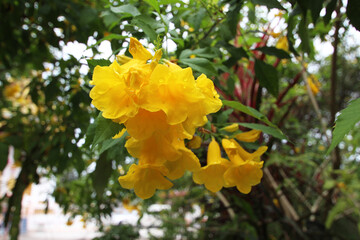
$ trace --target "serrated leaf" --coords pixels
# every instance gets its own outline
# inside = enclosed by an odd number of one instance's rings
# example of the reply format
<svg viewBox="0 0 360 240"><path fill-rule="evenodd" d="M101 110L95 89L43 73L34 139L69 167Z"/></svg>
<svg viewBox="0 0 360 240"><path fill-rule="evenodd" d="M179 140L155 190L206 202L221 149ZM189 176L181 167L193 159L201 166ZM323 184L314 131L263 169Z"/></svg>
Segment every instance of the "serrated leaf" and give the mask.
<svg viewBox="0 0 360 240"><path fill-rule="evenodd" d="M330 146L326 154L328 154L341 142L344 137L354 126L354 125L360 121L360 98L350 102L348 106L340 112L340 114L337 118L335 123L335 127L333 133L332 141Z"/></svg>
<svg viewBox="0 0 360 240"><path fill-rule="evenodd" d="M260 51L265 54L275 56L281 59L288 59L292 57L285 51L281 49L279 49L275 47L260 47L253 50L255 50Z"/></svg>
<svg viewBox="0 0 360 240"><path fill-rule="evenodd" d="M246 106L239 102L234 101L222 100L223 104L232 108L236 110L240 111L249 115L261 121L274 128L277 128L277 126L268 120L268 118L263 114L257 110L248 106Z"/></svg>
<svg viewBox="0 0 360 240"><path fill-rule="evenodd" d="M96 126L95 133L93 141L92 146L93 147L100 143L101 143L105 140L109 139L116 135L119 131L121 131L124 126L114 122L113 121L109 119L105 119L102 115L102 113L100 113L95 121Z"/></svg>
<svg viewBox="0 0 360 240"><path fill-rule="evenodd" d="M203 58L195 58L191 59L190 58L186 59L181 59L180 62L190 67L194 70L200 73L204 73L208 77L213 76L217 74L215 69L211 62L207 59Z"/></svg>
<svg viewBox="0 0 360 240"><path fill-rule="evenodd" d="M259 5L263 5L269 8L270 9L275 8L283 10L287 10L276 0L251 0L254 5L258 4Z"/></svg>
<svg viewBox="0 0 360 240"><path fill-rule="evenodd" d="M99 158L96 163L96 167L94 172L93 172L91 176L92 180L92 183L98 197L101 197L107 185L112 172L112 161L107 159L106 154L101 154Z"/></svg>
<svg viewBox="0 0 360 240"><path fill-rule="evenodd" d="M102 59L87 59L87 62L90 69L91 74L92 73L95 67L99 65L100 66L108 66L112 63L111 62L110 60Z"/></svg>
<svg viewBox="0 0 360 240"><path fill-rule="evenodd" d="M279 83L277 73L277 71L273 66L266 63L260 60L255 59L255 68L254 66L256 78L259 80L260 85L266 88L270 93L276 97L277 97L279 89Z"/></svg>
<svg viewBox="0 0 360 240"><path fill-rule="evenodd" d="M360 7L360 1L358 0L348 0L347 8L346 9L346 13L349 19L351 24L359 31L360 31L360 17L359 13Z"/></svg>
<svg viewBox="0 0 360 240"><path fill-rule="evenodd" d="M137 8L130 4L126 4L128 5L124 5L117 7L110 7L110 10L115 13L126 14L128 14L132 16L137 16L141 14Z"/></svg>
<svg viewBox="0 0 360 240"><path fill-rule="evenodd" d="M263 125L262 124L252 123L237 123L240 125L244 127L246 127L252 129L261 130L261 131L274 137L282 140L283 139L287 139L287 138L282 132L280 129Z"/></svg>
<svg viewBox="0 0 360 240"><path fill-rule="evenodd" d="M7 144L1 143L0 144L0 171L2 171L5 167L7 165L8 155L8 150L9 146Z"/></svg>

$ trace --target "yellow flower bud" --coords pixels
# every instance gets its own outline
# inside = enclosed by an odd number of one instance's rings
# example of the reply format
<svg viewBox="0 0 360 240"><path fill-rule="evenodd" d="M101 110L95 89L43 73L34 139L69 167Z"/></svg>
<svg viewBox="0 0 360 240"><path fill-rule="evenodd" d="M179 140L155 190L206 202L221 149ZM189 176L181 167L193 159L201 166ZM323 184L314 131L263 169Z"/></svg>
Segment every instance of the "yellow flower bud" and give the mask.
<svg viewBox="0 0 360 240"><path fill-rule="evenodd" d="M232 124L227 126L221 129L226 131L229 132L234 132L238 130L239 129L239 125L235 123Z"/></svg>
<svg viewBox="0 0 360 240"><path fill-rule="evenodd" d="M255 130L255 129L250 131L241 133L236 135L235 138L240 141L245 142L254 142L259 139L261 132L260 130Z"/></svg>
<svg viewBox="0 0 360 240"><path fill-rule="evenodd" d="M191 149L197 149L201 147L202 140L200 136L195 136L187 143L187 147Z"/></svg>

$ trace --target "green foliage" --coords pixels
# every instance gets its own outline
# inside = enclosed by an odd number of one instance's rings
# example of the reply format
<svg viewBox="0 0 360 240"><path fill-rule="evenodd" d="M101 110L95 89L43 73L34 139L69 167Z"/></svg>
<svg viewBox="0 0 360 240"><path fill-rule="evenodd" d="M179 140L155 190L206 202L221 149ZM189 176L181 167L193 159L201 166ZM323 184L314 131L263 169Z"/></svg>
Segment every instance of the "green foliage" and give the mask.
<svg viewBox="0 0 360 240"><path fill-rule="evenodd" d="M344 109L340 112L340 114L336 120L333 135L332 141L327 153L328 154L337 146L344 137L354 126L354 125L360 121L360 98L349 103L349 105Z"/></svg>
<svg viewBox="0 0 360 240"><path fill-rule="evenodd" d="M360 18L358 12L358 11L360 8L360 2L355 0L349 0L346 9L346 13L349 19L351 24L359 31L360 31Z"/></svg>
<svg viewBox="0 0 360 240"><path fill-rule="evenodd" d="M277 71L274 67L260 60L255 59L255 75L258 79L261 85L264 87L272 94L276 97L278 95L279 89L279 81Z"/></svg>
<svg viewBox="0 0 360 240"><path fill-rule="evenodd" d="M134 226L124 224L120 224L118 225L114 225L110 227L105 231L103 236L94 238L93 240L125 240L129 239L130 240L134 239L138 239L139 235L139 233L135 231L135 230Z"/></svg>
<svg viewBox="0 0 360 240"><path fill-rule="evenodd" d="M292 57L285 51L274 47L260 47L255 49L256 50L263 52L264 54L271 55L275 56L281 59L288 59Z"/></svg>
<svg viewBox="0 0 360 240"><path fill-rule="evenodd" d="M117 123L116 123L109 119L105 119L102 115L102 113L99 113L99 114L95 121L93 129L94 127L95 129L94 136L92 145L93 147L113 137L122 130L123 126ZM107 143L110 144L112 143Z"/></svg>

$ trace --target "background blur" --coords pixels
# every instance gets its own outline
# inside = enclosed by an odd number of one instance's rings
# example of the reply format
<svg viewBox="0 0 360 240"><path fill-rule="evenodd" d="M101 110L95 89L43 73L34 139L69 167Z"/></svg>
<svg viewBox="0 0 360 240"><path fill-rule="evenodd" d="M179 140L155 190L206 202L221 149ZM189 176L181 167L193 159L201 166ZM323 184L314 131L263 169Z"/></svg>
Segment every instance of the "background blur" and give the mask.
<svg viewBox="0 0 360 240"><path fill-rule="evenodd" d="M332 138L332 129L339 112L360 96L360 16L360 2L356 0L265 0L221 0L203 1L149 0L143 1L79 0L0 0L0 172L0 236L5 239L218 239L360 239L360 145L359 104L350 106L337 138L340 144L327 154ZM224 107L210 118L210 122L196 133L203 142L193 150L204 165L210 138L205 131L217 131L233 122L244 123L242 128L260 128L264 134L257 143L243 145L248 149L256 149L260 144L270 147L265 155L264 178L247 196L231 188L215 194L192 182L191 173L174 182L172 190L158 192L155 196L147 200L138 199L132 191L121 188L117 180L136 159L131 158L124 147L125 137L107 140L93 147L95 119L99 113L91 104L89 94L93 68L97 65L108 65L122 54L130 56L127 50L131 36L135 37L149 49L163 48L163 57L183 67L192 67L195 77L203 73L213 80L222 99L237 101L260 111L275 127L263 125L261 121L234 108Z"/></svg>

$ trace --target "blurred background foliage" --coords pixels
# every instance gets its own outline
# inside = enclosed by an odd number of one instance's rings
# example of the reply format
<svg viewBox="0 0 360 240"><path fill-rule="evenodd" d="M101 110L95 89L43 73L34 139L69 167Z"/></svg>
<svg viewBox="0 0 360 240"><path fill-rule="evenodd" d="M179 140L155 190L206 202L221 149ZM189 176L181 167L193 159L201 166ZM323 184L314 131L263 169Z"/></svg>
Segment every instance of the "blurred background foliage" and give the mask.
<svg viewBox="0 0 360 240"><path fill-rule="evenodd" d="M161 229L166 239L360 239L360 174L358 166L360 159L360 137L358 123L331 154L325 154L331 142L331 133L337 112L347 106L349 101L359 98L360 89L359 40L354 38L355 32L360 29L360 1L320 0L309 1L297 0L244 0L180 1L172 0L120 1L98 0L55 0L51 1L19 0L1 0L0 13L2 23L0 27L0 110L0 171L6 166L9 146L14 146L14 160L22 168L11 191L0 199L6 211L5 224L12 222L10 231L11 239L18 238L22 195L29 183L37 184L42 177L55 179L56 186L52 195L71 219L81 214L85 221L95 219L104 235L101 239L135 239L142 226L129 226L120 224L109 229L103 227L103 221L119 205L131 210L137 210L141 218L146 213L160 220L153 228ZM155 197L145 201L137 199L133 192L121 188L116 179L134 162L123 146L126 136L119 139L111 139L112 134L120 129L109 121L99 118L88 95L93 68L97 65L108 65L119 54L129 55L127 49L131 35L139 39L150 48L163 48L164 57L184 67L192 67L195 76L204 73L213 80L222 99L236 101L244 105L228 104L211 118L211 122L197 132L202 139L201 147L193 150L204 164L210 131L230 134L219 129L233 122L242 123L244 127L264 130L263 137L255 145L245 144L248 149L254 149L260 144L270 146L265 158L264 177L261 184L255 187L250 194L244 195L233 189L225 189L216 195L193 183L189 173L177 181L170 191L158 191ZM72 42L85 44L89 55L78 58L63 53L63 47ZM100 58L99 45L105 41L111 42L112 55L107 59ZM260 111L262 121L266 115L269 120L265 125L253 116L244 114L243 105ZM153 204L163 204L167 207L159 211L151 210Z"/></svg>

